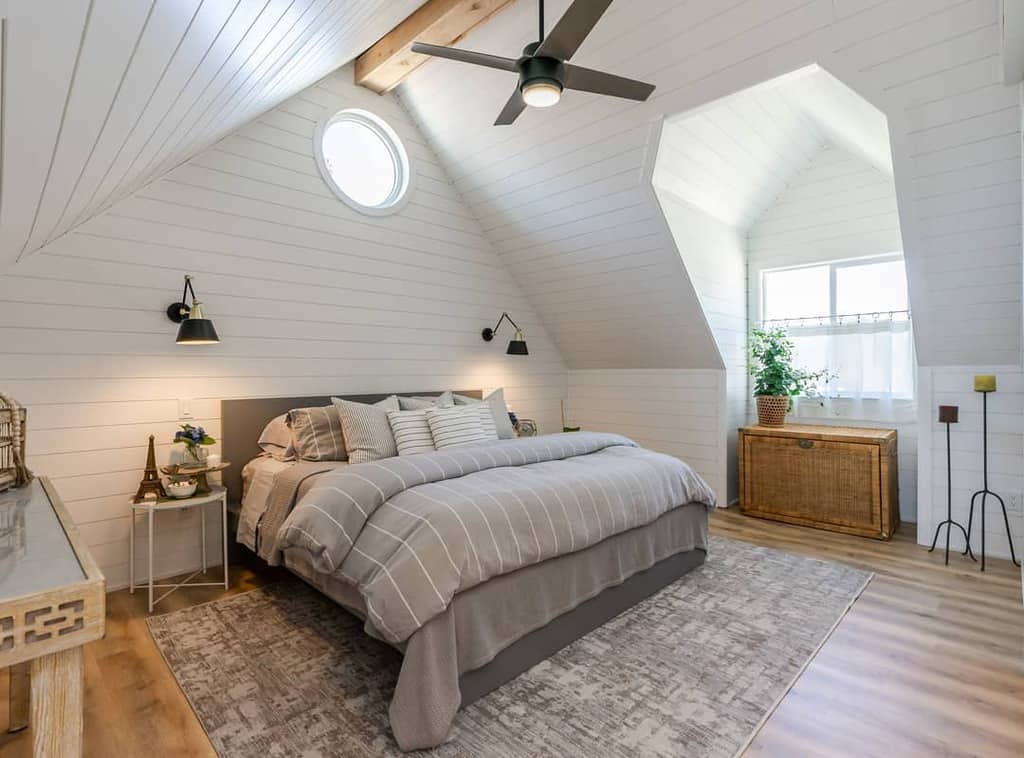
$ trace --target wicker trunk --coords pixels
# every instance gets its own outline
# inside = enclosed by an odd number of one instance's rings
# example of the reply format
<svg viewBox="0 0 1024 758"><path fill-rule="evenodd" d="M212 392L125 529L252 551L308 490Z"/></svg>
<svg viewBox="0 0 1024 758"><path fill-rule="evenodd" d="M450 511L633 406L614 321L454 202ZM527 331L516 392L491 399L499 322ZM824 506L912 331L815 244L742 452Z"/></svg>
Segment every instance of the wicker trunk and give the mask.
<svg viewBox="0 0 1024 758"><path fill-rule="evenodd" d="M746 514L796 524L882 539L890 539L898 524L897 435L895 430L799 425L789 425L783 428L752 426L739 429L741 510Z"/></svg>

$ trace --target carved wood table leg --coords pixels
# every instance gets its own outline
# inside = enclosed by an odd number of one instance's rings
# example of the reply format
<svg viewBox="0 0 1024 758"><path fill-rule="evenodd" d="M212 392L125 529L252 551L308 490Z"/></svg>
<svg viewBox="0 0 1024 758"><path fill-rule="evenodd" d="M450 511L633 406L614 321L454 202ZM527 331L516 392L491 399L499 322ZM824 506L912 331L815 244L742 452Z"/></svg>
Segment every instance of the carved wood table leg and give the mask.
<svg viewBox="0 0 1024 758"><path fill-rule="evenodd" d="M84 683L81 647L75 647L33 659L31 671L31 722L34 758L75 758L81 755L82 748Z"/></svg>
<svg viewBox="0 0 1024 758"><path fill-rule="evenodd" d="M19 731L29 726L31 667L30 662L23 662L9 667L9 732Z"/></svg>

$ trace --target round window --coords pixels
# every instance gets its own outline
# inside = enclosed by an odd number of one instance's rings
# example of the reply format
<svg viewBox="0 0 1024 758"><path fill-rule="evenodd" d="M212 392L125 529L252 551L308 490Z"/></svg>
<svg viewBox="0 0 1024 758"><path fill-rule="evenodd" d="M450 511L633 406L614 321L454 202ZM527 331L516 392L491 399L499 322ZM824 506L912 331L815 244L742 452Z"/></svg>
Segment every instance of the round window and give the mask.
<svg viewBox="0 0 1024 758"><path fill-rule="evenodd" d="M314 150L318 165L325 180L337 196L354 209L369 214L382 214L396 212L408 193L410 177L409 162L405 149L394 130L378 117L364 110L347 109L338 112L321 123L315 135Z"/></svg>

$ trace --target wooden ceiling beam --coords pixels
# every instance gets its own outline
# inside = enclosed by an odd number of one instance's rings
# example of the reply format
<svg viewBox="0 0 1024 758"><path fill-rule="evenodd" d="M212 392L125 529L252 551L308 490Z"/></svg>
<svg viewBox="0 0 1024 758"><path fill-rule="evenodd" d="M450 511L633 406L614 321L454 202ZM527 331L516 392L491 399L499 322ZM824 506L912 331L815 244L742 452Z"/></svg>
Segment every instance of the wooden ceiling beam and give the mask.
<svg viewBox="0 0 1024 758"><path fill-rule="evenodd" d="M438 45L450 45L461 39L470 31L513 2L515 0L429 0L355 60L355 83L381 94L390 91L417 68L428 60L429 56L412 53L410 47L415 40Z"/></svg>

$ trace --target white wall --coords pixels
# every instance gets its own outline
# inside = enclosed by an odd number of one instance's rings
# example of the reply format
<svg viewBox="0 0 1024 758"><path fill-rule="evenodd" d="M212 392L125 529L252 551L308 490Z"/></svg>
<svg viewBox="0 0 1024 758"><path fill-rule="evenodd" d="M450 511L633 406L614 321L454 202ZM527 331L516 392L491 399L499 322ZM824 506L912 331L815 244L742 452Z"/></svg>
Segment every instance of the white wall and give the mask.
<svg viewBox="0 0 1024 758"><path fill-rule="evenodd" d="M1010 511L1011 531L1018 560L1024 552L1024 514L1021 503L1024 485L1024 373L1019 366L937 367L922 370L919 382L922 389L919 412L920 448L919 543L930 544L937 524L947 516L947 473L945 425L938 423L938 405L959 405L959 422L951 426L952 472L952 517L966 527L971 494L983 487L982 430L982 396L973 391L973 375L978 374L996 374L998 391L988 395L989 488L1002 496ZM1010 557L1002 516L997 502L989 498L986 514L986 552L988 556ZM976 509L972 545L976 550L980 548L980 519ZM962 550L963 542L954 529L951 544Z"/></svg>
<svg viewBox="0 0 1024 758"><path fill-rule="evenodd" d="M739 231L690 204L656 182L656 188L661 206L713 334L725 368L726 398L724 413L727 486L718 492L723 505L734 501L739 497L737 445L737 429L746 424L748 399L747 344L747 270L745 238Z"/></svg>
<svg viewBox="0 0 1024 758"><path fill-rule="evenodd" d="M645 232L654 225L653 200L635 192L651 123L816 62L886 112L892 137L913 309L918 315L918 357L923 365L1015 363L1021 350L1021 233L1020 106L1016 89L1002 84L999 63L999 4L993 0L752 0L728 4L652 0L642 3L614 3L574 58L575 63L652 81L659 88L645 105L570 91L556 109L528 110L512 128L490 126L516 82L505 72L440 60L419 68L400 88L486 231L537 307L571 367L713 367L716 359L709 335L694 331L682 304L665 307L665 298L687 293L681 272L672 269L673 245ZM460 42L464 47L513 56L535 33L535 4L519 3ZM954 272L975 265L980 257L1001 270L990 286L958 286ZM552 19L564 12L569 0L552 0L547 11ZM573 287L572 306L566 304L568 286Z"/></svg>
<svg viewBox="0 0 1024 758"><path fill-rule="evenodd" d="M606 431L627 435L642 446L680 458L690 464L708 483L716 493L720 507L726 505L725 405L725 376L722 370L573 370L569 372L569 400L567 404L566 421L569 426L580 426L589 431Z"/></svg>
<svg viewBox="0 0 1024 758"><path fill-rule="evenodd" d="M900 252L902 248L895 190L892 178L861 157L835 145L825 145L775 201L748 233L750 320L757 323L761 317L761 278L764 270L840 259ZM895 414L872 411L870 402L860 404L855 412L843 399L796 402L793 418L815 424L893 427L897 430L899 442L900 515L903 521L917 521L917 448L916 413L913 407L897 409Z"/></svg>
<svg viewBox="0 0 1024 758"><path fill-rule="evenodd" d="M350 69L344 69L292 99L0 275L4 318L0 330L0 388L29 407L28 460L35 472L51 477L113 589L127 583L128 503L141 477L148 434L157 435L159 459L166 459L178 419L178 398L191 398L195 421L218 437L220 398L506 386L509 406L547 431L560 429L560 401L566 395L566 371L557 349L399 102L352 86ZM316 120L346 104L368 108L385 117L402 137L417 173L411 201L397 216L371 217L355 213L333 196L318 174L310 148ZM223 341L215 347L175 346L175 326L165 316L166 305L180 298L184 272L195 274L195 287ZM184 570L197 564L198 522L169 513L160 528L158 564L161 574ZM505 335L484 344L479 331L494 322L507 309L527 333L529 358L504 355ZM209 545L213 556L219 530L211 531Z"/></svg>

